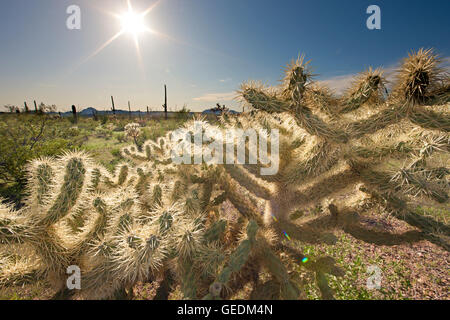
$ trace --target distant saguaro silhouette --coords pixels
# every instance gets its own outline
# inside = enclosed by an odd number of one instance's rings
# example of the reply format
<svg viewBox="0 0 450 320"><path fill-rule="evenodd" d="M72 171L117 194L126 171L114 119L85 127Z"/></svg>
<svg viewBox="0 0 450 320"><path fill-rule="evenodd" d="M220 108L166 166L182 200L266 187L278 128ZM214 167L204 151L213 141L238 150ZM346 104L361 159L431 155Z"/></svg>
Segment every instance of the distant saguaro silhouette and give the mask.
<svg viewBox="0 0 450 320"><path fill-rule="evenodd" d="M114 116L116 112L115 108L114 99L112 95L111 97L112 105L112 110Z"/></svg>
<svg viewBox="0 0 450 320"><path fill-rule="evenodd" d="M76 121L77 123L77 110L75 105L72 105L72 111L75 123Z"/></svg>
<svg viewBox="0 0 450 320"><path fill-rule="evenodd" d="M168 113L167 100L167 87L168 86L164 85L165 91L165 102L163 106L165 114L165 118L167 121L168 115L167 111Z"/></svg>

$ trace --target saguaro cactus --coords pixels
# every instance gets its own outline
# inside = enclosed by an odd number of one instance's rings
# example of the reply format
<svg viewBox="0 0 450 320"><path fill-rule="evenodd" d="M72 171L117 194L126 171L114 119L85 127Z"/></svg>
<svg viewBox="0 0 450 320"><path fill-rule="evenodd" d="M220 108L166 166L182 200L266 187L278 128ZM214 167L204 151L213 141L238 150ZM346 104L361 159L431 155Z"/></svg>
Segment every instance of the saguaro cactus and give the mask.
<svg viewBox="0 0 450 320"><path fill-rule="evenodd" d="M113 96L111 96L112 107L111 111L112 110L114 116L116 113L116 112L114 100Z"/></svg>
<svg viewBox="0 0 450 320"><path fill-rule="evenodd" d="M168 113L167 98L167 87L168 86L164 85L165 93L165 101L163 105L163 107L165 115L165 116L166 121L168 117Z"/></svg>
<svg viewBox="0 0 450 320"><path fill-rule="evenodd" d="M77 110L75 105L72 105L72 111L74 122L77 122L78 120L77 114Z"/></svg>

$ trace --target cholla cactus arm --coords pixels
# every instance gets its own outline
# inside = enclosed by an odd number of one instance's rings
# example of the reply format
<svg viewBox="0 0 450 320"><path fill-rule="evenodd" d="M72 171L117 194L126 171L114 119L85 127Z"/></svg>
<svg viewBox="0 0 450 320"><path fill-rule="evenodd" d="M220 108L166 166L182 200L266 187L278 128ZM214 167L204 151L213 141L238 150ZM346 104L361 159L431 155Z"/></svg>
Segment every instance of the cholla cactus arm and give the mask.
<svg viewBox="0 0 450 320"><path fill-rule="evenodd" d="M275 91L269 88L265 88L261 83L257 82L249 82L241 85L240 91L238 93L244 102L254 108L258 110L262 110L270 113L277 112L283 112L289 110L289 103L280 97L278 95Z"/></svg>
<svg viewBox="0 0 450 320"><path fill-rule="evenodd" d="M337 98L335 98L331 90L325 86L317 83L314 83L306 89L305 94L305 101L306 105L311 106L312 110L317 110L324 114L332 119L339 118L339 112L338 105L339 103Z"/></svg>
<svg viewBox="0 0 450 320"><path fill-rule="evenodd" d="M284 172L285 181L291 184L300 183L305 183L306 178L314 178L329 170L337 164L342 155L341 149L335 145L329 143L325 141L318 141L311 138L311 148L304 153L298 162L294 162L287 167L285 174Z"/></svg>
<svg viewBox="0 0 450 320"><path fill-rule="evenodd" d="M311 79L312 75L309 69L309 62L304 63L304 56L301 56L286 67L286 74L283 83L283 95L290 104L290 109L299 125L306 130L309 134L320 137L326 140L333 141L340 143L344 143L348 141L348 135L339 128L335 129L332 128L318 116L313 114L304 104L304 92Z"/></svg>
<svg viewBox="0 0 450 320"><path fill-rule="evenodd" d="M426 143L425 147L421 151L422 158L412 162L409 167L400 169L394 176L384 173L377 172L364 166L355 166L355 168L365 183L367 190L372 197L384 205L398 218L405 221L411 225L419 228L425 232L424 236L432 242L444 247L448 250L449 246L446 242L441 239L437 239L432 233L436 230L445 230L449 234L449 228L436 221L421 217L409 210L407 203L403 198L411 192L424 194L433 198L440 202L446 202L448 199L448 192L440 187L438 183L432 181L437 179L433 178L431 174L423 175L425 169L421 167L425 161L426 157L431 155L435 149L437 141L432 140L431 144ZM399 198L398 188L402 188L403 194ZM415 173L419 171L419 176ZM448 147L441 146L443 149Z"/></svg>
<svg viewBox="0 0 450 320"><path fill-rule="evenodd" d="M447 76L443 76L443 78L442 85L434 90L428 94L426 101L427 104L432 105L439 105L448 104L450 101L450 77L448 74Z"/></svg>
<svg viewBox="0 0 450 320"><path fill-rule="evenodd" d="M125 147L121 149L121 153L123 157L131 160L135 160L141 162L151 161L156 159L160 147L159 145L152 141L148 141L143 144L142 148L142 152L138 150L135 146L131 146Z"/></svg>
<svg viewBox="0 0 450 320"><path fill-rule="evenodd" d="M329 287L327 279L324 273L320 271L316 272L316 281L321 293L323 301L324 300L335 300L333 290Z"/></svg>
<svg viewBox="0 0 450 320"><path fill-rule="evenodd" d="M415 106L409 110L403 107L389 106L387 108L372 116L366 119L359 120L349 124L348 128L353 138L360 138L365 135L372 134L393 124L399 123L403 119L407 117L410 121L419 126L426 129L436 129L445 132L450 132L450 117L447 112L439 113L433 111L427 110L420 106Z"/></svg>
<svg viewBox="0 0 450 320"><path fill-rule="evenodd" d="M160 185L158 184L153 187L152 198L151 203L152 201L152 205L161 205L162 203L162 190Z"/></svg>
<svg viewBox="0 0 450 320"><path fill-rule="evenodd" d="M175 202L181 199L184 194L185 196L185 193L187 189L187 184L182 182L181 180L177 180L174 185L173 191L171 195L171 199L174 203Z"/></svg>
<svg viewBox="0 0 450 320"><path fill-rule="evenodd" d="M362 73L357 77L352 86L347 92L344 98L343 105L340 111L342 113L347 113L355 110L361 107L362 105L372 99L374 103L378 103L382 101L383 94L382 90L385 89L384 84L385 81L382 76L382 71L379 69L373 70L370 67L368 70Z"/></svg>
<svg viewBox="0 0 450 320"><path fill-rule="evenodd" d="M408 207L408 203L397 195L380 188L381 192L374 189L380 186L373 180L367 179L365 187L362 188L362 191L366 192L385 206L391 209L392 213L398 218L405 221L411 225L419 228L428 232L432 232L434 230L443 230L446 234L450 235L450 227L442 223L426 217L418 215L417 213L413 213Z"/></svg>
<svg viewBox="0 0 450 320"><path fill-rule="evenodd" d="M93 223L94 224L87 227L88 230L86 235L84 236L82 241L77 246L78 255L86 252L88 248L93 242L101 240L106 232L108 215L108 208L106 203L98 197L93 201L93 206L97 212L97 217Z"/></svg>
<svg viewBox="0 0 450 320"><path fill-rule="evenodd" d="M200 210L201 212L205 212L209 206L214 186L214 184L212 181L208 181L202 184L201 200L200 198Z"/></svg>
<svg viewBox="0 0 450 320"><path fill-rule="evenodd" d="M119 185L123 185L127 179L129 170L129 168L127 164L124 164L120 166L120 171L119 171L117 184Z"/></svg>
<svg viewBox="0 0 450 320"><path fill-rule="evenodd" d="M270 199L272 195L270 188L270 186L265 186L268 184L262 180L258 181L256 177L252 177L249 173L239 167L235 165L225 165L225 168L228 174L241 185L258 197L265 199Z"/></svg>
<svg viewBox="0 0 450 320"><path fill-rule="evenodd" d="M147 190L149 186L149 175L144 173L144 171L140 168L138 168L137 172L139 177L135 186L135 189L139 196L142 202L145 203L148 201L148 194Z"/></svg>
<svg viewBox="0 0 450 320"><path fill-rule="evenodd" d="M13 252L5 254L4 252L0 253L0 288L5 288L11 286L19 286L33 283L37 279L39 279L39 265L36 260L37 257L29 250L24 250L28 255L22 255L23 251L22 251L20 256L13 250Z"/></svg>
<svg viewBox="0 0 450 320"><path fill-rule="evenodd" d="M219 241L222 235L225 231L227 226L227 221L225 220L219 220L215 222L205 231L204 236L204 238L207 243L210 243L215 241Z"/></svg>
<svg viewBox="0 0 450 320"><path fill-rule="evenodd" d="M294 104L298 104L302 99L307 86L312 78L312 74L309 65L310 61L305 62L305 56L301 54L296 60L292 60L285 68L285 76L282 82L282 96L288 101Z"/></svg>
<svg viewBox="0 0 450 320"><path fill-rule="evenodd" d="M300 292L296 285L291 281L289 276L285 267L279 258L267 247L264 251L264 256L263 263L281 286L281 298L288 300L295 300L299 298Z"/></svg>
<svg viewBox="0 0 450 320"><path fill-rule="evenodd" d="M211 207L216 207L220 205L226 201L227 200L226 193L227 192L222 192L219 194L214 198L212 200L210 204Z"/></svg>
<svg viewBox="0 0 450 320"><path fill-rule="evenodd" d="M436 85L442 78L442 69L439 68L440 58L434 53L432 49L425 50L422 48L417 51L410 53L407 58L403 59L402 63L397 74L397 77L392 96L392 99L396 99L402 101L415 104L424 102L427 93L431 90L433 90Z"/></svg>
<svg viewBox="0 0 450 320"><path fill-rule="evenodd" d="M197 285L196 285L198 280L196 276L196 271L194 265L192 261L186 261L182 264L181 269L181 275L182 273L181 281L181 290L183 294L185 299L190 300L196 299L197 297Z"/></svg>
<svg viewBox="0 0 450 320"><path fill-rule="evenodd" d="M238 185L232 178L225 174L222 181L221 185L225 192L228 199L236 208L243 216L250 220L253 219L258 222L259 225L263 225L263 221L261 215L258 210L245 196L238 192Z"/></svg>
<svg viewBox="0 0 450 320"><path fill-rule="evenodd" d="M296 204L307 205L317 202L326 197L330 197L333 193L337 193L350 185L358 182L361 178L353 172L354 170L350 163L346 161L341 161L337 166L319 178L295 189L292 201Z"/></svg>
<svg viewBox="0 0 450 320"><path fill-rule="evenodd" d="M425 110L417 104L423 103L428 91L433 89L443 76L442 70L438 67L439 63L439 58L433 54L433 50L420 50L412 53L404 61L398 72L398 75L394 87L393 93L389 98L387 109L366 119L349 124L349 128L355 138L368 134L373 133L394 123L398 123L401 119L406 117L418 125L425 128L433 128L448 132L449 124L449 119L448 115L440 116L436 113L431 111Z"/></svg>
<svg viewBox="0 0 450 320"><path fill-rule="evenodd" d="M0 199L0 244L17 243L23 243L30 240L35 237L38 231L33 226L27 219L27 217L20 213L15 212L11 207L2 203L2 199Z"/></svg>
<svg viewBox="0 0 450 320"><path fill-rule="evenodd" d="M323 120L319 117L313 114L310 110L305 107L301 106L297 106L293 111L297 121L300 127L304 128L308 133L314 136L317 136L331 142L340 143L346 143L349 139L348 134L343 130L338 128L334 129L330 126Z"/></svg>
<svg viewBox="0 0 450 320"><path fill-rule="evenodd" d="M97 190L101 180L102 175L101 170L100 168L94 168L92 171L92 177L91 182L93 190L95 191Z"/></svg>
<svg viewBox="0 0 450 320"><path fill-rule="evenodd" d="M53 179L55 178L55 174L54 169L52 166L52 159L40 159L32 161L29 165L27 171L28 175L28 183L27 187L30 195L26 200L26 204L31 206L36 205L42 207L46 204L51 194L52 189L55 183Z"/></svg>
<svg viewBox="0 0 450 320"><path fill-rule="evenodd" d="M450 132L450 113L447 109L447 112L438 112L431 110L429 110L421 106L416 106L411 113L410 119L413 123L418 125L423 128L436 129L445 132Z"/></svg>
<svg viewBox="0 0 450 320"><path fill-rule="evenodd" d="M434 171L433 169L419 168L414 168L409 165L392 172L382 172L368 169L364 169L360 173L363 180L373 185L377 185L381 191L395 193L401 192L405 195L411 195L415 197L420 195L424 195L441 203L447 202L448 198L448 191L444 189L440 186L439 179L434 179L430 176Z"/></svg>
<svg viewBox="0 0 450 320"><path fill-rule="evenodd" d="M242 169L246 170L249 174L251 174L260 179L261 179L266 182L270 183L279 182L280 176L278 175L261 175L261 169L266 167L264 165L258 164L254 165L250 164L244 164L243 166L242 164Z"/></svg>
<svg viewBox="0 0 450 320"><path fill-rule="evenodd" d="M39 223L40 225L49 226L55 223L68 214L70 210L74 207L81 194L82 194L85 181L86 168L82 159L75 156L75 157L70 157L66 167L64 179L59 191L59 194L55 201L48 210L46 215Z"/></svg>
<svg viewBox="0 0 450 320"><path fill-rule="evenodd" d="M223 287L227 284L230 278L233 273L239 272L246 262L250 256L251 250L253 245L255 245L255 237L258 230L258 224L254 220L250 220L250 221L247 227L247 239L243 240L231 255L227 268L226 266L219 275L216 281L210 288L210 293L203 299L211 299L220 297L221 292Z"/></svg>
<svg viewBox="0 0 450 320"><path fill-rule="evenodd" d="M373 115L368 118L363 119L353 122L348 125L348 130L354 139L360 138L366 135L372 134L393 124L397 123L406 116L404 112L399 108L394 106L389 106L384 109Z"/></svg>
<svg viewBox="0 0 450 320"><path fill-rule="evenodd" d="M370 159L380 161L388 156L398 155L402 156L407 155L412 152L415 148L413 139L408 141L403 141L391 143L381 144L375 146L370 148L363 145L355 145L351 147L350 153L357 157L364 159Z"/></svg>
<svg viewBox="0 0 450 320"><path fill-rule="evenodd" d="M347 142L348 138L347 134L339 129L333 129L326 124L322 119L312 113L308 108L304 106L302 102L306 86L311 76L302 56L297 61L293 61L286 69L286 76L283 83L282 98L278 98L276 94L267 94L265 89L261 86L249 85L244 84L239 93L245 101L251 104L254 108L270 112L279 112L288 111L292 113L299 125L305 129L309 134L317 136L327 140L343 143Z"/></svg>
<svg viewBox="0 0 450 320"><path fill-rule="evenodd" d="M405 168L402 168L391 177L388 184L394 184L398 189L402 189L403 193L415 196L420 195L425 195L441 203L447 202L448 198L448 191L444 189L440 186L439 182L432 178L432 176L436 169L431 169L429 170L421 168L412 168L409 166Z"/></svg>
<svg viewBox="0 0 450 320"><path fill-rule="evenodd" d="M158 230L158 226L153 224L145 225L131 224L118 233L112 240L112 247L115 249L111 251L110 257L111 271L114 279L120 283L120 287L126 288L138 281L146 281L152 273L161 268L167 256L169 243L166 236L161 234Z"/></svg>

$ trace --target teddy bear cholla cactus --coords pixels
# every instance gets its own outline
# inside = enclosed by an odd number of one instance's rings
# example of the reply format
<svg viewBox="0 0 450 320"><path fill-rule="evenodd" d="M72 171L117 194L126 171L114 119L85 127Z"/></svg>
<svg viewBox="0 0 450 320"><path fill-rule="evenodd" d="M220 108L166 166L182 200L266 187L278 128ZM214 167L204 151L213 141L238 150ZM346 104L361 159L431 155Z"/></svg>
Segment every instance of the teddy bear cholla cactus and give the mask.
<svg viewBox="0 0 450 320"><path fill-rule="evenodd" d="M1 283L5 285L18 283L12 279L32 280L39 277L49 280L54 288L64 294L67 266L78 265L82 272L82 290L76 294L83 298L99 298L122 297L139 281L153 280L161 276L180 284L184 298L209 298L228 297L245 283L260 265L266 266L276 280L279 294L284 298L295 299L299 293L273 248L275 236L263 223L260 215L246 209L251 203L240 195L234 181L230 179L221 166L211 165L196 165L176 166L170 162L170 133L154 142L150 141L145 144L142 153L133 146L124 149L123 154L136 165L125 162L118 165L114 176L81 153L68 154L60 159L35 160L30 167L30 197L24 207L18 212L2 205L0 237L5 253L13 249L22 251L22 270L10 259L3 259ZM233 216L218 217L209 215L228 198L243 213L240 218Z"/></svg>
<svg viewBox="0 0 450 320"><path fill-rule="evenodd" d="M139 188L144 189L143 182L149 175L140 168L136 171L131 168L124 170L127 164L122 164L119 173L116 177L112 176L104 169L93 164L86 155L79 153L65 155L57 160L47 159L34 161L29 170L30 175L29 180L30 196L23 208L16 212L5 205L1 206L0 233L2 244L2 263L1 282L4 286L13 280L12 271L19 269L20 262L12 261L8 248L12 248L26 257L26 261L20 261L29 266L28 273L36 273L39 278L47 278L55 289L63 290L67 277L66 270L69 265L79 265L82 271L82 285L81 296L95 298L107 298L139 281L148 279L150 274L160 269L167 259L176 256L180 263L184 262L196 247L204 229L200 211L189 212L182 206L176 203L166 209L171 189L170 183L160 183L161 192L160 198L150 211L142 211ZM31 264L30 253L36 258Z"/></svg>
<svg viewBox="0 0 450 320"><path fill-rule="evenodd" d="M448 164L450 117L448 105L428 107L419 104L424 97L441 84L433 80L444 77L437 65L438 60L431 51L420 50L407 58L401 67L393 95L384 103L380 103L380 88L384 82L381 71L369 71L359 77L354 86L334 109L320 105L329 103L332 97L328 92L315 86L311 79L307 64L301 58L290 65L280 88L267 88L252 82L242 85L241 96L244 102L259 111L248 117L242 117L228 126L253 127L265 125L271 128L279 127L281 132L286 132L286 137L280 141L280 169L278 175L266 177L258 174L258 166L247 165L245 169L234 167L229 168L230 175L242 185L267 200L267 222L272 214L281 220L286 220L289 215L299 209L350 193L354 193L357 186L375 199L381 200L396 216L421 229L424 237L448 249L448 243L432 233L433 229L444 230L444 236L448 236L448 227L415 214L407 204L421 196L445 204L448 199ZM340 211L346 212L353 209L347 204L342 202ZM324 91L326 99L313 99ZM354 223L352 228L345 226L346 231L356 231ZM371 103L373 95L377 95L377 104ZM386 163L392 164L392 168L386 169Z"/></svg>
<svg viewBox="0 0 450 320"><path fill-rule="evenodd" d="M247 206L255 206L247 199L242 199L235 181L230 178L221 165L203 163L199 165L182 165L171 168L171 170L178 169L178 174L182 176L184 181L190 184L203 182L203 192L200 203L205 208L211 208L228 200L238 209L242 216L237 222L232 219L227 222L223 220L219 220L213 223L207 235L214 231L214 237L216 241L221 239L215 232L225 233L229 235L229 240L235 238L239 245L226 242L227 252L237 245L235 251L229 258L228 266L221 266L225 268L218 274L219 269L215 267L217 277L206 298L218 298L217 288L229 289L219 291L226 296L232 293L233 289L229 287L241 286L249 281L247 273L255 273L255 268L258 269L260 265L266 266L273 275L278 279L281 293L284 298L294 299L298 297L298 290L289 280L289 276L285 268L275 267L282 265L277 255L272 252L275 237L269 226L265 228L261 214L246 210ZM170 163L174 147L171 143L173 141L172 133L168 133L165 138L161 138L156 142L149 141L144 144L143 151L132 150L128 147L123 150L123 154L135 160L145 162L157 158L158 163ZM220 128L201 120L186 123L185 128L194 135L199 125L204 132L219 132ZM219 260L215 259L221 257L220 262L226 261L222 254L218 256L218 250L199 259L207 264ZM199 155L203 155L207 146L203 145L198 149L193 148L191 157L192 161ZM177 194L185 192L180 188L184 183L176 185L174 190ZM229 233L237 233L240 229L245 235L239 239ZM225 143L220 140L225 134L214 137L221 144ZM192 205L188 198L185 205L188 209ZM257 228L259 232L253 231L244 232L249 229ZM237 278L246 278L238 284ZM219 242L213 246L221 245L223 250L223 243ZM245 221L249 222L249 227L245 227ZM167 171L161 179L166 179ZM262 257L271 257L271 259L266 259Z"/></svg>
<svg viewBox="0 0 450 320"><path fill-rule="evenodd" d="M280 292L296 292L296 289L285 291L290 278L276 277L276 270L284 270L280 267L271 267L270 260L266 257L275 257L283 252L288 254L298 263L304 259L304 254L282 243L286 234L293 238L308 242L333 241L327 232L335 228L339 228L359 239L377 244L396 243L407 241L416 241L425 237L442 245L442 241L430 233L408 232L400 235L396 235L368 230L358 222L358 218L347 205L339 211L334 204L329 205L332 215L311 221L299 228L286 219L291 213L309 206L315 206L324 200L344 194L353 193L356 186L362 186L363 177L386 177L390 183L383 181L378 183L396 189L403 186L395 181L395 172L390 175L384 172L364 171L362 175L357 171L369 158L375 168L390 156L401 158L414 152L420 155L430 156L435 150L444 150L448 144L445 134L424 130L418 131L410 130L415 127L404 122L397 127L371 136L373 148L369 149L363 141L356 140L354 145L349 146L327 141L320 137L312 135L298 125L298 118L288 113L270 114L259 112L249 115L242 115L236 118L225 115L222 120L222 127L233 129L240 128L265 129L269 131L275 129L280 130L280 169L277 175L269 176L262 176L259 171L262 165L215 165L221 175L217 185L224 195L245 218L255 221L259 226L261 233L274 235L270 241L260 239L260 243L268 242L268 251L259 251L252 260L269 269L277 280L278 288L278 298ZM324 298L332 297L325 280L325 273L340 274L331 259L322 259L306 266L315 273ZM429 179L427 190L434 190L435 199L446 202L445 181L441 179ZM159 143L148 143L150 154L164 152L168 159L171 147L161 148ZM409 212L405 217L406 221L417 220L414 224L423 226L431 223L426 219L422 219ZM266 212L263 220L257 202L257 198L266 200ZM147 153L123 151L133 158L144 161ZM212 288L223 288L223 281L220 276ZM271 93L263 92L258 101L268 102L267 98ZM207 132L214 126L204 123L200 126ZM411 183L404 186L405 193L411 193ZM256 89L248 95L258 94ZM222 139L226 134L222 134L216 139ZM190 131L194 134L195 128L191 126ZM398 131L395 138L386 138L394 135ZM259 266L251 266L256 271ZM319 121L324 127L327 123ZM422 189L421 183L415 183ZM302 122L311 118L305 117ZM288 104L287 100L281 106ZM428 155L426 150L432 151Z"/></svg>
<svg viewBox="0 0 450 320"><path fill-rule="evenodd" d="M188 166L177 167L168 161L169 141L163 138L149 144L152 148L152 157L134 167L125 162L119 165L114 176L100 166L95 165L84 153L69 153L62 158L36 160L29 167L29 198L23 208L17 212L5 205L1 205L0 234L2 252L0 282L4 286L43 278L49 281L54 289L64 297L68 266L76 265L81 268L81 291L75 293L78 297L99 299L125 296L138 281L147 281L162 276L175 279L180 285L184 298L198 298L207 295L211 284L227 260L228 253L245 240L237 236L243 222L209 217L210 212L225 200L215 184L219 176L214 167ZM224 282L241 269L242 261L236 265L233 259L230 265L234 266ZM228 242L224 244L225 233L228 233Z"/></svg>

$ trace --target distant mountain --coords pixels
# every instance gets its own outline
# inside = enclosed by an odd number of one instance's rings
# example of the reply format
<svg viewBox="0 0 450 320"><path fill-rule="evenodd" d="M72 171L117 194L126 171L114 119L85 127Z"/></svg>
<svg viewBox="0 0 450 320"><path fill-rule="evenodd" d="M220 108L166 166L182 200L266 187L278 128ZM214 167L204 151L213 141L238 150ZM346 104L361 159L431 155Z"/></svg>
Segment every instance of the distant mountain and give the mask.
<svg viewBox="0 0 450 320"><path fill-rule="evenodd" d="M210 114L221 115L222 113L222 111L217 109L218 108L211 108L213 109L209 109L202 112L202 114ZM240 113L233 110L227 110L228 113L234 114L238 114Z"/></svg>
<svg viewBox="0 0 450 320"><path fill-rule="evenodd" d="M112 110L98 110L92 107L89 107L77 113L82 116L91 116L95 113L98 115L103 115L108 114L106 115L111 115L113 114ZM115 113L119 115L122 114L129 114L129 111L125 110L122 110L118 109L120 110L115 110ZM131 114L134 115L139 115L139 113L144 114L147 112L145 111L140 111L142 112L136 111L132 111ZM68 111L60 114L63 116L71 116L72 112L70 111ZM149 112L153 115L158 114L163 114L163 112Z"/></svg>
<svg viewBox="0 0 450 320"><path fill-rule="evenodd" d="M92 107L87 108L77 112L81 116L88 117L92 117L95 112L98 115L111 115L113 114L112 110L98 110ZM207 114L212 114L219 115L223 112L215 108L211 108L200 113L207 115ZM72 111L65 112L51 112L47 114L59 114L63 117L68 117L72 116ZM164 116L164 111L150 111L149 114L155 117ZM121 110L119 109L114 111L118 115L128 115L130 111L126 110ZM144 115L148 113L145 111L132 111L131 114L137 117L139 114ZM233 110L228 110L226 111L232 114L238 114L240 113ZM189 112L188 114L192 116L198 112ZM168 115L175 114L178 112L170 112L169 110Z"/></svg>
<svg viewBox="0 0 450 320"><path fill-rule="evenodd" d="M86 116L91 116L95 113L99 113L98 112L95 108L90 107L85 109L78 113L81 115Z"/></svg>

